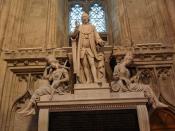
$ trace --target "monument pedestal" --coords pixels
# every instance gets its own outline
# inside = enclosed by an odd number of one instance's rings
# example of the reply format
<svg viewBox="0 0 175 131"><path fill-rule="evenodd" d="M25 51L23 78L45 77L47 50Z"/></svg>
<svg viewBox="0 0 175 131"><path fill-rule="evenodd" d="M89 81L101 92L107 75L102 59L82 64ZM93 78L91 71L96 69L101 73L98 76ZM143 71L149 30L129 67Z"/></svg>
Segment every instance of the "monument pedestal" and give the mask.
<svg viewBox="0 0 175 131"><path fill-rule="evenodd" d="M147 100L144 96L143 92L126 92L122 93L110 92L110 88L108 83L102 85L96 84L76 84L74 87L74 94L69 94L61 95L55 94L52 101L49 101L49 95L43 96L41 97L40 101L37 102L37 106L39 107L39 130L37 131L48 131L49 123L49 113L54 112L68 112L87 111L99 111L104 110L108 111L113 110L115 111L124 109L125 110L129 110L133 109L137 111L137 115L138 123L140 130L141 131L150 131L148 112L146 106ZM43 123L48 124L43 126Z"/></svg>
<svg viewBox="0 0 175 131"><path fill-rule="evenodd" d="M110 95L110 88L108 83L102 83L98 84L96 83L92 83L90 84L75 84L74 89L74 93L77 98L83 98L83 97L88 99L91 98L89 99L94 98L98 98L99 96L102 97L109 97Z"/></svg>

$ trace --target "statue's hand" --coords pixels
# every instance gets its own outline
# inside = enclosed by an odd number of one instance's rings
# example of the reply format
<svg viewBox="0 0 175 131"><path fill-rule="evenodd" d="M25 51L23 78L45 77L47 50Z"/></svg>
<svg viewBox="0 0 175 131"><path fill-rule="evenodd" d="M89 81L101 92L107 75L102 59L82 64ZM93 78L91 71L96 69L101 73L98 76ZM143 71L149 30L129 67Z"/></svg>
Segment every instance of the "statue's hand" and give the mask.
<svg viewBox="0 0 175 131"><path fill-rule="evenodd" d="M104 42L101 38L100 40L97 41L99 42L97 42L100 46L104 46L105 44L105 40Z"/></svg>
<svg viewBox="0 0 175 131"><path fill-rule="evenodd" d="M136 72L138 73L134 76L130 78L130 81L133 83L138 83L141 73L142 72Z"/></svg>
<svg viewBox="0 0 175 131"><path fill-rule="evenodd" d="M118 75L118 74L114 75L113 74L113 78L116 82L117 81L120 79Z"/></svg>
<svg viewBox="0 0 175 131"><path fill-rule="evenodd" d="M80 25L81 24L77 21L75 21L75 30L79 30L78 29Z"/></svg>

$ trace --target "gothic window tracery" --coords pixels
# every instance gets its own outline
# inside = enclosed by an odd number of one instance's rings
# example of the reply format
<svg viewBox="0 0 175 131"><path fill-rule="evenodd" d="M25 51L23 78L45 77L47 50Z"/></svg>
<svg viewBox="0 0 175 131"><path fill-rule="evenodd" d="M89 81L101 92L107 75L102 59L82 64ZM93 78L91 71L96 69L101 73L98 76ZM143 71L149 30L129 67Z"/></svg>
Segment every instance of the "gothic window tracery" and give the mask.
<svg viewBox="0 0 175 131"><path fill-rule="evenodd" d="M81 20L81 16L83 12L83 8L78 4L76 4L72 7L71 8L71 9L69 13L69 31L72 32L73 32L76 26L76 21L77 23L77 24L81 24L82 23Z"/></svg>
<svg viewBox="0 0 175 131"><path fill-rule="evenodd" d="M101 8L103 7L96 3L94 4L90 7L89 15L90 17L90 23L96 26L96 30L99 32L106 32L106 27L105 14L104 10Z"/></svg>
<svg viewBox="0 0 175 131"><path fill-rule="evenodd" d="M108 32L107 31L106 18L105 13L106 15L104 7L103 0L69 0L69 32L73 32L76 26L76 22L77 24L81 24L81 16L83 12L87 12L89 15L90 19L90 23L93 24L96 28L97 32L104 33Z"/></svg>

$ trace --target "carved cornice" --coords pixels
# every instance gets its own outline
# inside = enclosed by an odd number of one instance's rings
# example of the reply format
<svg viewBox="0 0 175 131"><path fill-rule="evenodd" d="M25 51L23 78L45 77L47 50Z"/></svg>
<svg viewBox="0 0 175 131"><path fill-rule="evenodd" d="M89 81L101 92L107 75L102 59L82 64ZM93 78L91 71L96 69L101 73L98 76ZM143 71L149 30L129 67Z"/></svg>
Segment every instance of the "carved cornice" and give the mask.
<svg viewBox="0 0 175 131"><path fill-rule="evenodd" d="M17 50L16 51L10 50L8 50L4 51L4 59L7 61L11 61L21 59L29 60L30 59L44 59L47 55L51 54L58 58L66 58L67 56L67 51L61 48L50 49L42 50L42 48L22 48Z"/></svg>
<svg viewBox="0 0 175 131"><path fill-rule="evenodd" d="M147 64L151 63L160 64L173 63L173 56L175 52L174 48L171 46L166 46L160 43L149 43L145 44L138 44L132 47L115 46L113 49L113 57L114 55L119 62L122 58L123 58L126 53L126 52L130 51L134 52L135 57L134 58L134 63L137 64Z"/></svg>
<svg viewBox="0 0 175 131"><path fill-rule="evenodd" d="M40 71L43 70L44 67L46 63L44 58L50 54L54 55L57 59L68 59L67 50L61 48L57 48L53 49L42 50L42 48L22 48L17 50L16 51L12 50L7 50L2 52L2 57L6 62L7 60L8 67L10 67L12 71L21 70L27 70L29 71L36 70L40 69Z"/></svg>
<svg viewBox="0 0 175 131"><path fill-rule="evenodd" d="M146 98L125 99L127 98L123 99L117 98L119 99L107 99L95 100L97 99L90 100L86 100L62 101L39 101L37 102L37 106L41 109L49 109L51 111L76 111L99 110L107 110L124 109L136 109L137 105L146 105L144 104L148 101L147 100Z"/></svg>

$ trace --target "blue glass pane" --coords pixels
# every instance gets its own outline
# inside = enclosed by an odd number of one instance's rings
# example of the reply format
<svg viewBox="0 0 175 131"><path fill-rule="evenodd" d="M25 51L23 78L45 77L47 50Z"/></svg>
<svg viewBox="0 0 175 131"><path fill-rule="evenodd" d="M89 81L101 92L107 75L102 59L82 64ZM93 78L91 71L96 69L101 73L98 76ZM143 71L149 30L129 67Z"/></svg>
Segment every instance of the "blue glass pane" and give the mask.
<svg viewBox="0 0 175 131"><path fill-rule="evenodd" d="M105 13L103 9L99 4L96 3L94 4L90 7L89 15L90 17L90 23L94 25L95 26L96 26L97 33L98 32L106 32L106 24L105 17Z"/></svg>
<svg viewBox="0 0 175 131"><path fill-rule="evenodd" d="M83 8L78 4L75 4L71 9L69 13L69 32L73 32L75 28L75 24L76 20L79 24L83 23L81 21L81 16L83 12Z"/></svg>

